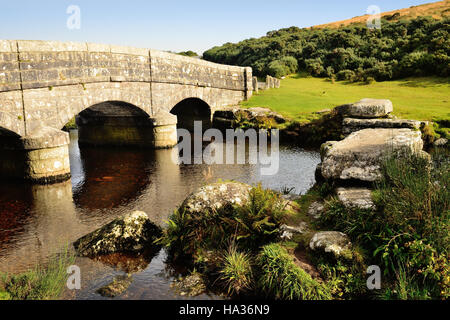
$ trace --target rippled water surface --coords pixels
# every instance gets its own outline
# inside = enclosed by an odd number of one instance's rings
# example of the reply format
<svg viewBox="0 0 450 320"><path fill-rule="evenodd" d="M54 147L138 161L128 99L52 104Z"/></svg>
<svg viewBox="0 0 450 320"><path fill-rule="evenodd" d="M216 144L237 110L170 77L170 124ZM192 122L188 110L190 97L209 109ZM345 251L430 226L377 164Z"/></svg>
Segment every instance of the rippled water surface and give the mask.
<svg viewBox="0 0 450 320"><path fill-rule="evenodd" d="M33 186L20 183L0 182L0 271L14 273L23 271L45 261L50 253L107 223L117 217L134 210L143 210L155 221L163 226L168 217L186 196L204 184L215 182L219 179L231 179L252 184L261 182L265 188L279 189L285 186L295 189L295 193L304 193L313 185L315 168L320 161L319 153L290 146L280 146L280 168L276 176L261 176L259 165L175 165L172 160L173 150L141 150L121 148L78 148L77 131L71 131L70 155L72 179L65 183L49 186ZM183 299L170 286L174 276L165 263L166 254L164 250L135 257L113 255L97 260L78 257L76 263L82 270L82 291L65 291L64 298L89 299L103 299L95 291L113 280L114 276L127 272L132 274L133 281L128 291L116 299ZM213 295L202 295L198 299L218 299Z"/></svg>

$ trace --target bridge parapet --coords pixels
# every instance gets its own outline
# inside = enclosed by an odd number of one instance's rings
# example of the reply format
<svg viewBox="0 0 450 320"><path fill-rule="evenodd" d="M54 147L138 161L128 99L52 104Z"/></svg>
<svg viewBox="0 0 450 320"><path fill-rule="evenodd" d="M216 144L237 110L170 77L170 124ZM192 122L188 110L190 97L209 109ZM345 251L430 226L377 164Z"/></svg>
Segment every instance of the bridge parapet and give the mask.
<svg viewBox="0 0 450 320"><path fill-rule="evenodd" d="M0 92L77 84L84 84L98 82L155 82L209 87L232 90L245 90L247 86L246 69L241 67L227 66L156 50L101 44L49 41L6 40L0 40Z"/></svg>

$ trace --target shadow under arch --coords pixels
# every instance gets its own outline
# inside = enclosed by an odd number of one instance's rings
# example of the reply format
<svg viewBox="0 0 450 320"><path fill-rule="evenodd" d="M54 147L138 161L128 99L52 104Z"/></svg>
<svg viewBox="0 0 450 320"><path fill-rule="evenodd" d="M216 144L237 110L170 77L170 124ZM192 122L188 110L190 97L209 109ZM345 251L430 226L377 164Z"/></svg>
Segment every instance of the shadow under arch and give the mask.
<svg viewBox="0 0 450 320"><path fill-rule="evenodd" d="M178 128L182 128L186 129L190 131L194 131L194 121L202 121L203 130L211 129L212 123L212 113L211 108L206 102L201 99L197 98L187 98L176 104L172 109L170 113L177 116L178 120Z"/></svg>
<svg viewBox="0 0 450 320"><path fill-rule="evenodd" d="M121 101L107 101L90 106L85 109L76 116L76 123L79 130L79 146L148 146L152 144L153 140L153 123L150 118L149 114L133 104Z"/></svg>

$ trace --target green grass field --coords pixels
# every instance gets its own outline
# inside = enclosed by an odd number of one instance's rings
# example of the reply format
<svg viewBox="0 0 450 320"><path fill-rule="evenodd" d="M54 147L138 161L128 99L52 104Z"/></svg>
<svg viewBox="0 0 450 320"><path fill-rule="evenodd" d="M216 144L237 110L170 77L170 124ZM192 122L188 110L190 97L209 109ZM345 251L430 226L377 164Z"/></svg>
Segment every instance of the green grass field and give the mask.
<svg viewBox="0 0 450 320"><path fill-rule="evenodd" d="M425 78L409 78L401 80L382 82L377 82L370 84L339 82L332 83L329 79L308 77L301 75L289 76L281 82L281 88L261 91L250 99L242 104L245 107L267 107L293 120L301 121L310 119L313 112L336 107L343 104L355 102L363 98L390 99L394 105L394 114L400 118L420 120L450 120L450 79L429 77Z"/></svg>

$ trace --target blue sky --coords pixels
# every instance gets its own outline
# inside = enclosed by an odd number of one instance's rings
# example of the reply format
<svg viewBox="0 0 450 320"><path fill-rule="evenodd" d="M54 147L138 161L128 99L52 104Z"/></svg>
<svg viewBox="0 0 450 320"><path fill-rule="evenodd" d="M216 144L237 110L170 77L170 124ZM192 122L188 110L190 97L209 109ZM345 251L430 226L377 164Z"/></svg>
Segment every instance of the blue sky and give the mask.
<svg viewBox="0 0 450 320"><path fill-rule="evenodd" d="M189 0L182 1L174 0L157 1L131 0L126 1L104 0L32 0L10 1L2 0L0 7L0 39L20 39L43 40L78 41L125 45L175 51L193 50L199 53L216 45L264 35L269 31L291 26L306 27L345 19L365 14L368 5L378 5L383 12L426 3L433 1L405 0L351 0L347 1L325 0L269 0L223 0L219 1ZM66 25L69 15L65 12L70 5L78 5L81 10L81 28L77 30L69 30Z"/></svg>

